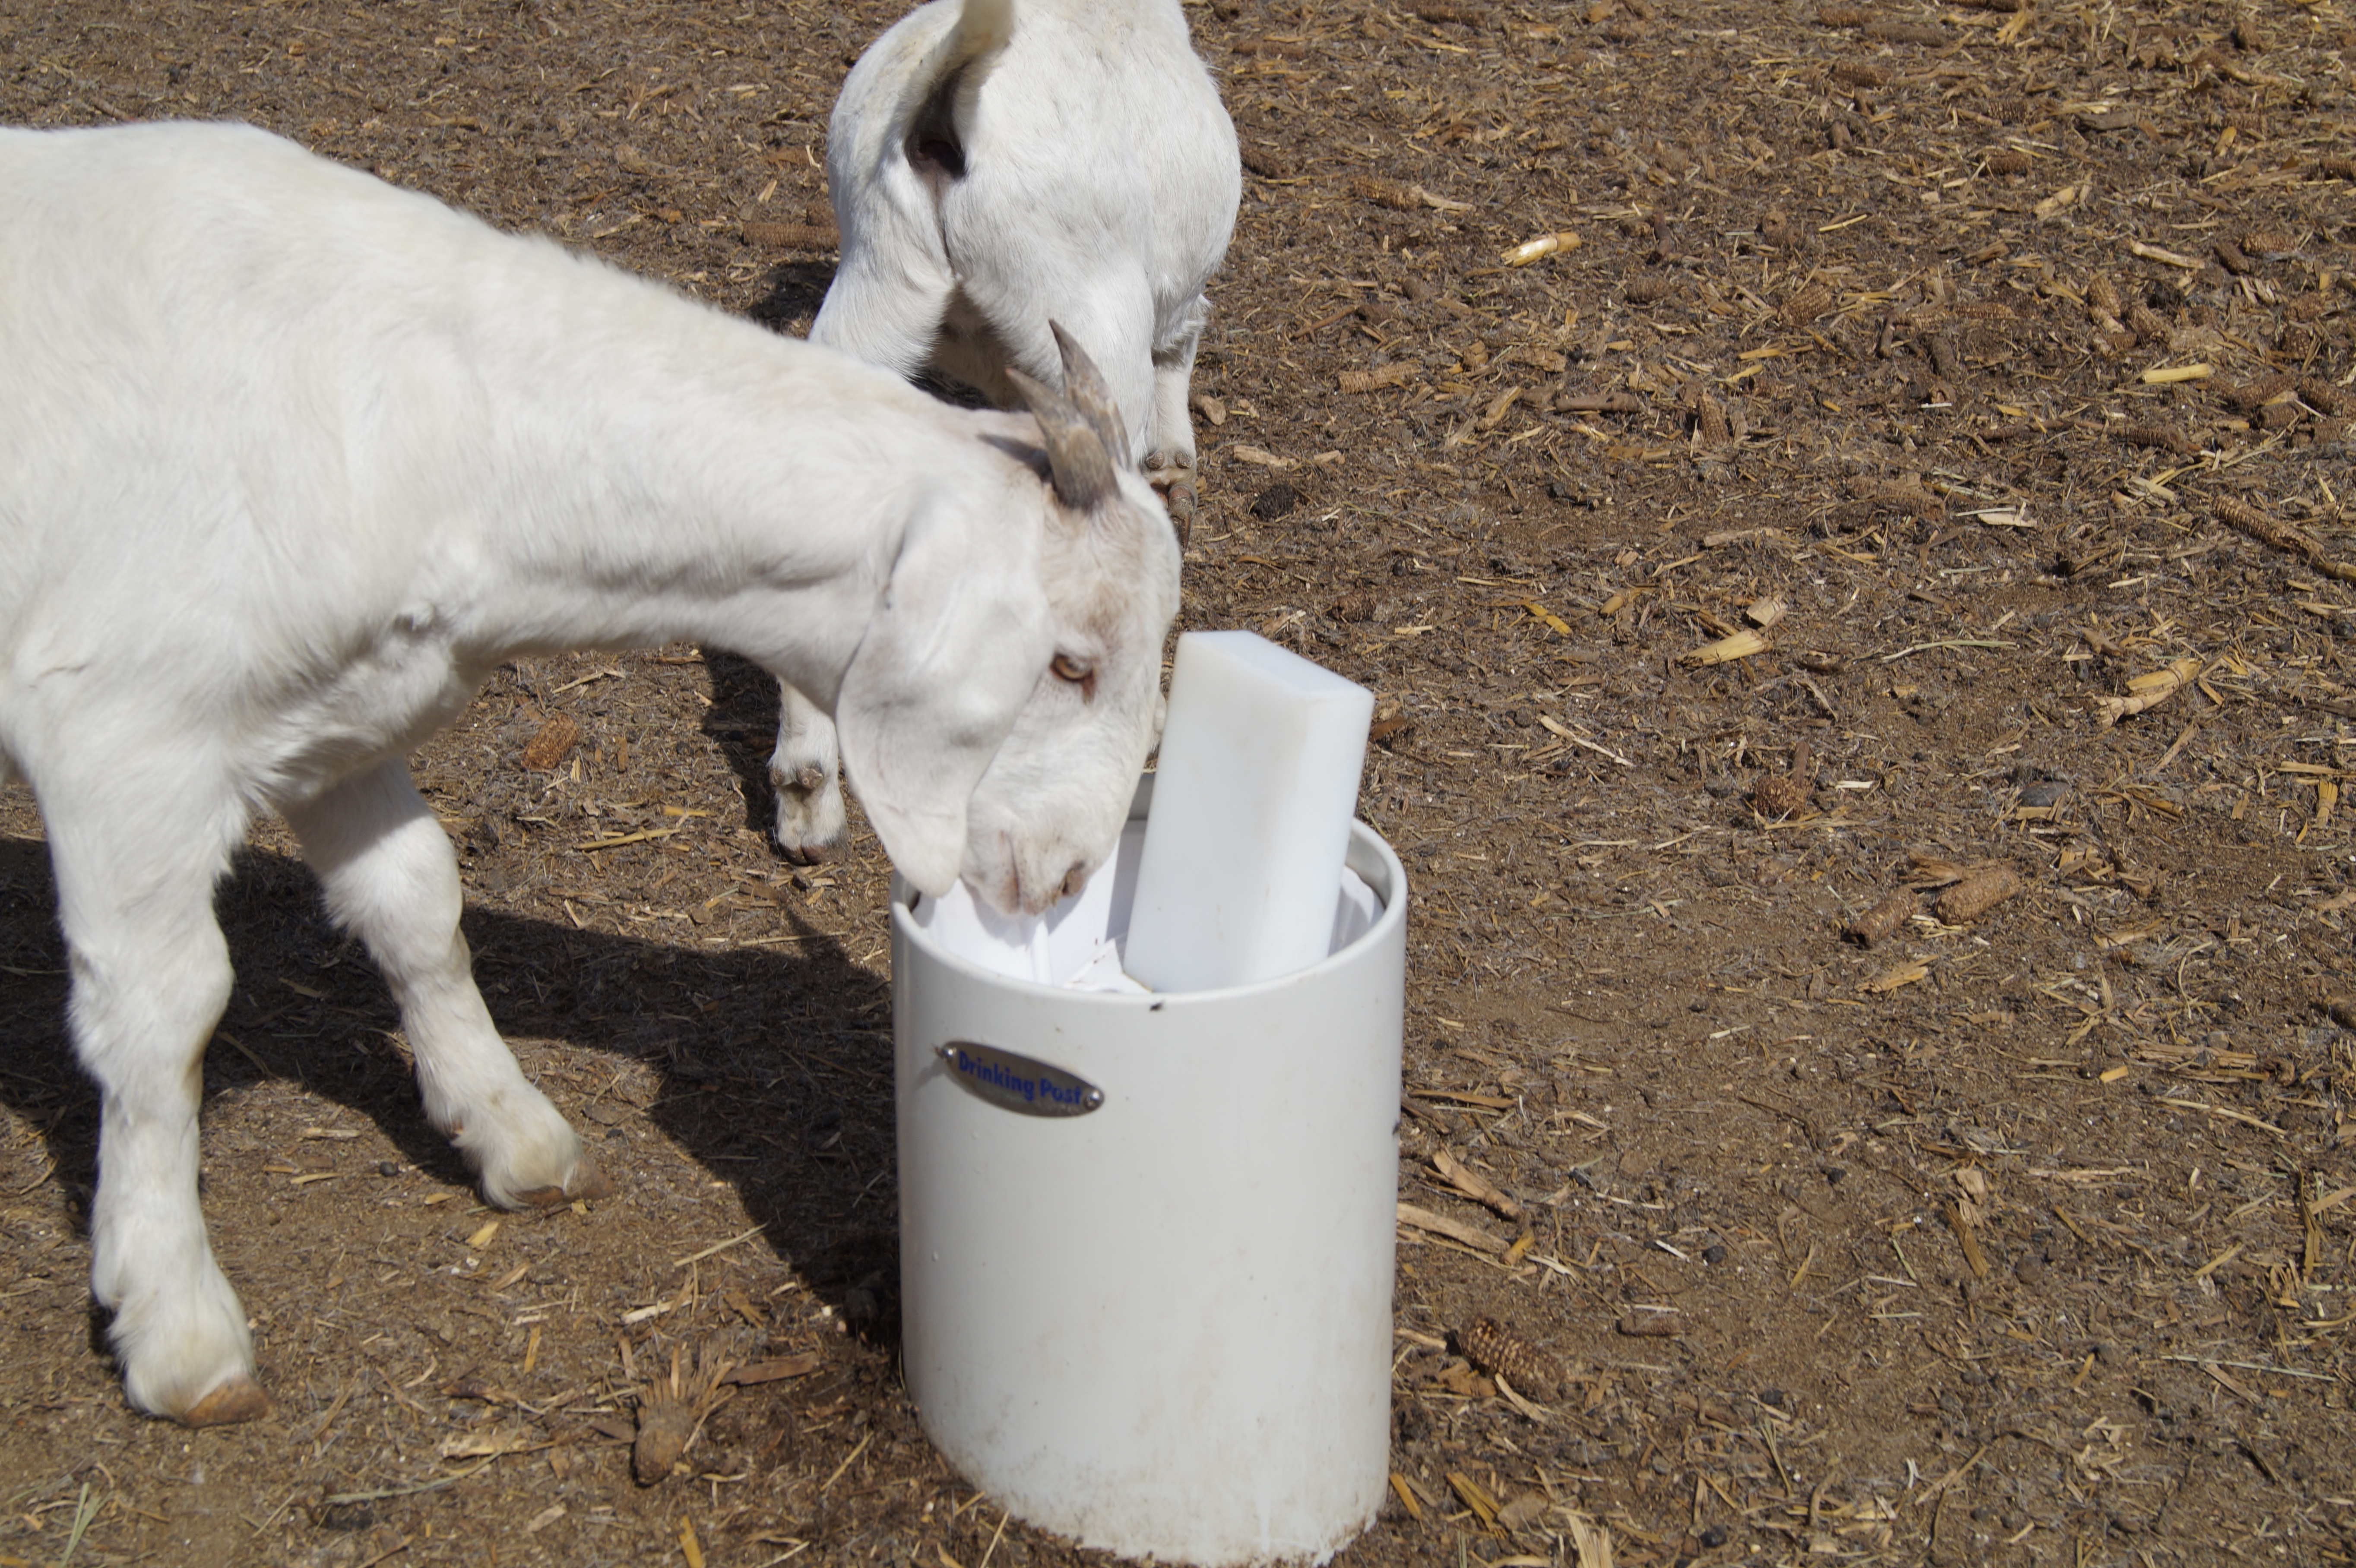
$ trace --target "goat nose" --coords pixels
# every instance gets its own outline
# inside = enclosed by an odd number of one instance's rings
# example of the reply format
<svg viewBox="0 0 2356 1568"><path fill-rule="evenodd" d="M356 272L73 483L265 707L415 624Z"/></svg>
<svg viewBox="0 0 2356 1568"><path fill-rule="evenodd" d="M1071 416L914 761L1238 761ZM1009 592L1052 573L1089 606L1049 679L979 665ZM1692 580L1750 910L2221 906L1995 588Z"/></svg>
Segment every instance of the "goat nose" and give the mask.
<svg viewBox="0 0 2356 1568"><path fill-rule="evenodd" d="M1066 873L1058 890L1058 899L1068 898L1078 894L1085 887L1088 879L1088 873L1084 864L1076 862Z"/></svg>

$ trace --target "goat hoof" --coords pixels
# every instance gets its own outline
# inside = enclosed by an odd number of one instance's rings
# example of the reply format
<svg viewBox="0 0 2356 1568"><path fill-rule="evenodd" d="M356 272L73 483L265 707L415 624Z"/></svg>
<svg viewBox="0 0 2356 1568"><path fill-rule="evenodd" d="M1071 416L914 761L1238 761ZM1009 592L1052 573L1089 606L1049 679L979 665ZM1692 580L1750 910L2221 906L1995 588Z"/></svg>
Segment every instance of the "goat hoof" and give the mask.
<svg viewBox="0 0 2356 1568"><path fill-rule="evenodd" d="M217 1386L178 1417L182 1424L193 1429L237 1424L257 1419L269 1413L272 1404L264 1390L252 1378L241 1373Z"/></svg>

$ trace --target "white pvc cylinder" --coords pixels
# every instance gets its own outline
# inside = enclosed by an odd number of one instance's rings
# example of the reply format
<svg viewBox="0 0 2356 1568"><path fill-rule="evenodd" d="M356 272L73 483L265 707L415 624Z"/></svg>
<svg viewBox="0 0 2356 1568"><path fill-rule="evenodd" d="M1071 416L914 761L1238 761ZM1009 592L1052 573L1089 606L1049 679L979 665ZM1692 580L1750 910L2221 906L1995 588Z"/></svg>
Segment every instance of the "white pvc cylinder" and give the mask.
<svg viewBox="0 0 2356 1568"><path fill-rule="evenodd" d="M1073 991L990 972L947 951L910 914L911 891L894 881L893 942L905 1358L908 1384L927 1435L960 1473L1021 1518L1095 1548L1207 1567L1325 1559L1374 1521L1387 1479L1395 1219L1407 891L1403 868L1378 835L1354 823L1346 862L1384 905L1371 930L1312 967L1249 986L1163 996ZM1102 1098L1081 1114L1025 1115L969 1087L976 1059L942 1051L957 1040L989 1049L996 1081L1028 1083L1026 1061L1056 1071L1038 1098L1075 1104L1072 1080ZM1132 820L1149 808L1150 777L1132 807Z"/></svg>

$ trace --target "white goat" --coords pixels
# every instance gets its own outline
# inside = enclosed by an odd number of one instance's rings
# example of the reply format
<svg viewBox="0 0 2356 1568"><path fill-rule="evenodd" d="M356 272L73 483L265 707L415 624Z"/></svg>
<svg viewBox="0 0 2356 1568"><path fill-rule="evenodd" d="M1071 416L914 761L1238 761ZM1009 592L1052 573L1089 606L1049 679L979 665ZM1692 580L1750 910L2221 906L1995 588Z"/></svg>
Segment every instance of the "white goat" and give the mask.
<svg viewBox="0 0 2356 1568"><path fill-rule="evenodd" d="M200 1426L265 1411L243 1310L210 1253L197 1194L199 1061L232 984L212 893L255 811L274 806L294 829L337 919L365 940L398 997L430 1118L471 1160L488 1200L506 1206L559 1201L601 1184L571 1129L505 1050L470 976L454 854L402 760L511 656L694 639L744 654L832 710L851 773L897 868L934 894L960 876L999 905L1038 911L1108 851L1153 734L1161 646L1177 606L1178 546L1160 503L1105 443L1114 418L1084 361L1066 373L1075 401L1035 388L1036 416L949 409L883 371L766 331L539 240L518 238L246 127L184 123L0 134L0 754L35 791L47 825L71 971L70 1031L103 1100L91 1274L134 1404Z"/></svg>
<svg viewBox="0 0 2356 1568"><path fill-rule="evenodd" d="M1129 451L1168 500L1183 539L1195 500L1195 446L1188 411L1188 386L1206 310L1204 290L1228 247L1241 187L1237 136L1206 69L1194 52L1179 0L936 0L904 17L862 55L847 77L829 126L828 176L842 241L841 262L811 329L811 339L911 377L928 366L1007 408L1015 400L1011 368L1053 384L1057 362L1050 311L1096 356L1128 421ZM845 822L831 730L815 706L787 685L772 765L778 843L797 860L829 859L841 851Z"/></svg>

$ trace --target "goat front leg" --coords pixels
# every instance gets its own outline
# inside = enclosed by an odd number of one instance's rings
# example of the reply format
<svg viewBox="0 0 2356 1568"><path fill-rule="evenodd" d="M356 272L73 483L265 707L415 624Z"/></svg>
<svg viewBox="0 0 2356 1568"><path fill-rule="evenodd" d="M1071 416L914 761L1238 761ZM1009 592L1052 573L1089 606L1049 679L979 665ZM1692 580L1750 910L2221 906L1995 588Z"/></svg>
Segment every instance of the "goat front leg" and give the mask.
<svg viewBox="0 0 2356 1568"><path fill-rule="evenodd" d="M837 733L832 720L790 684L780 682L780 725L768 770L776 800L773 836L789 860L808 866L838 859L845 853L848 818L841 787Z"/></svg>
<svg viewBox="0 0 2356 1568"><path fill-rule="evenodd" d="M207 814L199 790L185 778L156 782L141 803L111 795L109 782L39 780L70 972L70 1025L80 1061L99 1086L102 1100L98 1184L90 1219L92 1296L113 1314L109 1330L132 1403L197 1427L253 1419L268 1413L244 1310L209 1247L198 1194L198 1123L204 1051L231 991L231 966L212 905L214 886L227 864L234 808Z"/></svg>
<svg viewBox="0 0 2356 1568"><path fill-rule="evenodd" d="M365 942L395 996L412 1050L428 1119L459 1149L477 1174L485 1198L501 1207L545 1206L612 1192L562 1116L524 1076L490 1019L471 975L470 954L459 926L463 896L452 846L399 758L342 782L311 801L283 808L323 887L330 915Z"/></svg>

